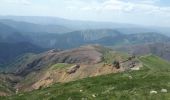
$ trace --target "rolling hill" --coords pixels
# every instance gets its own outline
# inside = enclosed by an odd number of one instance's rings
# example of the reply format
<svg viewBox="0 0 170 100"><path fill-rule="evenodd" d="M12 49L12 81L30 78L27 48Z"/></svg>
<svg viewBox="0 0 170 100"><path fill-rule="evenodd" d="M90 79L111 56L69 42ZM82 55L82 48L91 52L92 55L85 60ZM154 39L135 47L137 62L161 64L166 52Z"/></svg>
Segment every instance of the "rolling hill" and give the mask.
<svg viewBox="0 0 170 100"><path fill-rule="evenodd" d="M161 42L166 42L170 41L170 38L164 35L156 33L141 33L139 34L131 34L127 35L123 34L119 34L116 36L110 36L99 39L94 41L93 43L96 43L101 44L107 46L120 46L127 45L142 44L150 43Z"/></svg>
<svg viewBox="0 0 170 100"><path fill-rule="evenodd" d="M169 52L170 48L170 43L168 42L163 42L165 43L159 42L155 43L153 43L141 44L129 46L124 46L116 48L114 49L117 50L131 54L137 55L138 56L150 54L153 54L162 58L169 61L170 59L170 50Z"/></svg>
<svg viewBox="0 0 170 100"><path fill-rule="evenodd" d="M124 72L122 71L128 70L132 68L138 68L142 67L141 63L138 60L138 59L129 55L114 51L113 50L96 45L93 46L89 45L88 46L84 46L82 47L64 51L52 50L43 53L37 54L28 54L20 57L6 67L7 69L5 73L4 74L8 76L8 75L12 75L13 77L17 77L17 79L13 78L13 80L10 80L6 82L13 83L15 83L10 86L14 88L12 89L17 89L21 92L26 91L32 91L32 90L46 87L52 85L52 84L61 82L63 83L72 81L88 77L103 75L111 73Z"/></svg>
<svg viewBox="0 0 170 100"><path fill-rule="evenodd" d="M31 43L32 39L22 34L17 30L16 29L9 26L3 23L0 23L0 66L9 62L10 61L14 60L17 56L23 55L25 53L38 53L44 50L44 49Z"/></svg>
<svg viewBox="0 0 170 100"><path fill-rule="evenodd" d="M93 44L99 44L105 46L117 46L128 45L141 44L157 42L166 42L170 41L170 38L164 35L157 33L149 33L131 34L124 34L119 32L119 31L111 29L99 29L95 30L87 30L75 31L63 34L31 34L27 36L33 39L33 44L35 44L45 48L51 48L66 49L78 47L82 45Z"/></svg>
<svg viewBox="0 0 170 100"><path fill-rule="evenodd" d="M5 24L1 23L0 24L0 42L14 43L18 42L29 41L29 38L28 38L23 35L17 30L16 29L9 26Z"/></svg>
<svg viewBox="0 0 170 100"><path fill-rule="evenodd" d="M151 55L146 55L148 56L139 57L140 61L142 62L144 66L141 70L135 71L129 71L121 73L104 75L95 77L87 78L71 82L65 83L58 83L53 85L46 88L42 88L31 92L19 93L17 95L13 95L8 97L1 97L1 99L8 100L16 100L21 99L26 100L33 99L31 100L44 99L58 99L62 100L69 99L79 100L79 99L100 100L107 99L126 100L130 100L134 99L143 100L158 100L162 99L167 100L170 96L169 91L170 87L169 85L170 75L169 77L170 64L167 62L155 56ZM153 93L152 92L152 91L157 91ZM167 91L162 91L165 90Z"/></svg>
<svg viewBox="0 0 170 100"><path fill-rule="evenodd" d="M31 34L27 36L33 39L33 43L38 45L42 47L49 48L66 49L70 48L74 48L78 47L82 45L91 44L93 44L93 41L100 39L107 36L114 36L112 37L119 35L121 35L121 33L115 30L107 29L101 29L97 30L87 30L75 31L63 34L46 34L40 35L42 34L36 35L38 34Z"/></svg>
<svg viewBox="0 0 170 100"><path fill-rule="evenodd" d="M26 53L39 53L43 51L44 50L46 50L42 48L27 42L21 42L19 43L0 43L0 65L8 64L10 62L16 59L16 57L23 55Z"/></svg>

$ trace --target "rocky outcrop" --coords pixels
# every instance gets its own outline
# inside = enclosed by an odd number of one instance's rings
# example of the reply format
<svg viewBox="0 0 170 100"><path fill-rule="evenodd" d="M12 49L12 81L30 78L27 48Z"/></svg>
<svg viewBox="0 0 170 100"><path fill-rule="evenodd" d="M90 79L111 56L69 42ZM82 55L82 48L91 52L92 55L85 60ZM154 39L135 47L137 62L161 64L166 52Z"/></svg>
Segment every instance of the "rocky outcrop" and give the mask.
<svg viewBox="0 0 170 100"><path fill-rule="evenodd" d="M139 61L135 56L132 56L127 59L128 60L122 61L120 62L120 66L124 68L126 70L130 69L134 69L142 67L142 65Z"/></svg>
<svg viewBox="0 0 170 100"><path fill-rule="evenodd" d="M67 73L70 74L75 73L80 67L80 65L75 65L73 66L67 70Z"/></svg>
<svg viewBox="0 0 170 100"><path fill-rule="evenodd" d="M121 61L120 59L120 61L118 60L113 61L112 66L117 69L118 69L122 68L126 70L130 69L135 70L139 69L139 68L143 66L141 64L135 56L130 56L132 57L128 57L128 58Z"/></svg>

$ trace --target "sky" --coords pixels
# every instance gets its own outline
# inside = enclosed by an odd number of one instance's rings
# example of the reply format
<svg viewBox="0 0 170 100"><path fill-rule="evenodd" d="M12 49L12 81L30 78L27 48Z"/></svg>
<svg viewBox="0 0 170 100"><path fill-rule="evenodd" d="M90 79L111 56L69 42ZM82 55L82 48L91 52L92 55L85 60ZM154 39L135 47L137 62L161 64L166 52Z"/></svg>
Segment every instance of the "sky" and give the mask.
<svg viewBox="0 0 170 100"><path fill-rule="evenodd" d="M101 21L114 22L129 23L134 24L149 25L162 26L166 26L170 27L170 0L0 0L0 15L6 15L27 16L49 16L58 17L77 20L82 20Z"/></svg>

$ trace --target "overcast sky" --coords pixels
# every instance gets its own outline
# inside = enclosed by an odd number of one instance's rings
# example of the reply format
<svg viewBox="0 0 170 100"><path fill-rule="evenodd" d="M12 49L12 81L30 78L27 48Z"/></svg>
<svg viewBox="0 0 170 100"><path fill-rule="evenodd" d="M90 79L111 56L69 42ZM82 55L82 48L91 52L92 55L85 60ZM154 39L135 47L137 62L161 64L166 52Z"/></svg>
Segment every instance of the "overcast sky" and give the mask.
<svg viewBox="0 0 170 100"><path fill-rule="evenodd" d="M12 15L33 16L53 16L71 19L84 20L105 21L118 22L129 23L140 24L149 25L166 26L170 26L170 0L0 0L0 14L3 15Z"/></svg>

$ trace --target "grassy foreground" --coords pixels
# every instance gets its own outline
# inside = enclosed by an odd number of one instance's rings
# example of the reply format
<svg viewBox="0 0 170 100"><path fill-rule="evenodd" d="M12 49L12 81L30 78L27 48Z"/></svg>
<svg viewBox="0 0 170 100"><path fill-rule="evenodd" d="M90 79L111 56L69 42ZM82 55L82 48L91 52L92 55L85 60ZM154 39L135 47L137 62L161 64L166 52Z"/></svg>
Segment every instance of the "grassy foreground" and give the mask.
<svg viewBox="0 0 170 100"><path fill-rule="evenodd" d="M146 56L139 58L141 62L143 62L144 66L141 70L137 71L129 71L121 73L113 74L89 78L87 78L80 80L63 84L57 84L53 85L50 87L33 91L31 92L23 93L19 93L19 94L7 97L0 97L0 100L170 100L170 64L167 62L157 57L150 55L151 56ZM165 93L161 92L162 89L166 89L168 91ZM158 92L155 94L151 94L150 91L154 91L153 90Z"/></svg>

